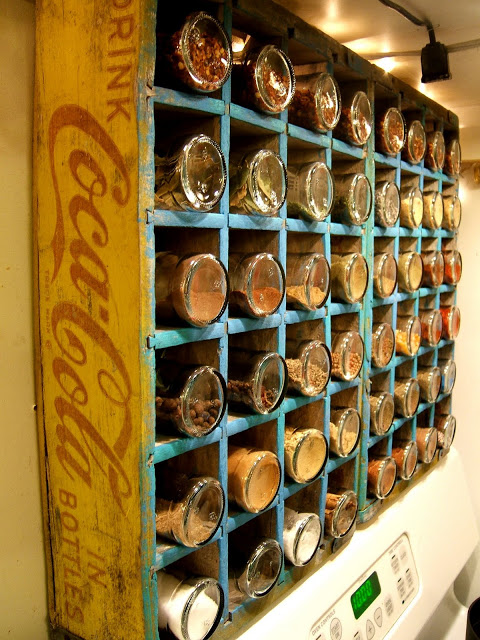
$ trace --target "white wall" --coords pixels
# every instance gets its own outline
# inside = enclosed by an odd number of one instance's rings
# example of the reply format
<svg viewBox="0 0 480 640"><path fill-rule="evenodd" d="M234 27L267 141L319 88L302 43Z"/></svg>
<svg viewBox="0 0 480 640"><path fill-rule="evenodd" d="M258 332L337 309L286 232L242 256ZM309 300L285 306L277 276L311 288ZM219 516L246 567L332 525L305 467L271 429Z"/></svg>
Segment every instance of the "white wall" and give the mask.
<svg viewBox="0 0 480 640"><path fill-rule="evenodd" d="M2 511L0 529L0 639L5 640L43 640L47 638L46 580L42 530L36 424L34 406L32 291L32 143L34 32L34 5L24 0L0 0L0 67L1 71L0 126L0 429L1 436L0 501Z"/></svg>

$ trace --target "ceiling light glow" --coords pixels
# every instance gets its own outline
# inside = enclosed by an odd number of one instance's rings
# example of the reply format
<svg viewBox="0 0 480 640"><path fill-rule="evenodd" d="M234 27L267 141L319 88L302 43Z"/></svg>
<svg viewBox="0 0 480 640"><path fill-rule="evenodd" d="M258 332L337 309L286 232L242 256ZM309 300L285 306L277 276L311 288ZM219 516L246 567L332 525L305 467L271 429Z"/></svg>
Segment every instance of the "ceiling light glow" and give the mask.
<svg viewBox="0 0 480 640"><path fill-rule="evenodd" d="M388 57L386 57L373 61L375 65L381 68L385 71L387 72L391 72L397 65L397 63L394 58Z"/></svg>

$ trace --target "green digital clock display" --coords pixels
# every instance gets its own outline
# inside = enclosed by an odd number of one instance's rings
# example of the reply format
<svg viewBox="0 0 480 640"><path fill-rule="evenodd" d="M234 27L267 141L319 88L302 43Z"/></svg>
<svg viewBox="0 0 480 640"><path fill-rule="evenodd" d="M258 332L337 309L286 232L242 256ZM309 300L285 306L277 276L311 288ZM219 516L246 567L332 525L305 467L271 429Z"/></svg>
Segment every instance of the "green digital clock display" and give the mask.
<svg viewBox="0 0 480 640"><path fill-rule="evenodd" d="M378 577L377 572L373 572L369 577L351 596L351 603L355 619L359 618L381 593L381 589Z"/></svg>

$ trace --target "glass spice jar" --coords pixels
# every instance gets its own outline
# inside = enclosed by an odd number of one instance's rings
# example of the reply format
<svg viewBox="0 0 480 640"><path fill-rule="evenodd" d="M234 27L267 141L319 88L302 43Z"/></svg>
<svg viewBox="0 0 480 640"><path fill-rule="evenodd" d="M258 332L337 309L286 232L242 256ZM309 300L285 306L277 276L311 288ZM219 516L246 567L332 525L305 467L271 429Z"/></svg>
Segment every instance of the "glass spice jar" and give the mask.
<svg viewBox="0 0 480 640"><path fill-rule="evenodd" d="M217 205L225 191L227 175L225 159L217 142L208 136L203 134L189 137L173 147L171 151L165 156L155 155L155 207L163 209L203 212L209 211Z"/></svg>
<svg viewBox="0 0 480 640"><path fill-rule="evenodd" d="M214 632L220 622L223 611L224 597L223 591L217 580L209 577L189 577L175 570L176 576L163 570L156 572L158 597L158 626L161 631L167 631L171 633L179 640L203 640Z"/></svg>
<svg viewBox="0 0 480 640"><path fill-rule="evenodd" d="M325 518L325 531L328 536L335 538L340 538L345 536L351 529L355 522L358 508L358 499L353 490L337 488L334 492L328 490L326 495Z"/></svg>
<svg viewBox="0 0 480 640"><path fill-rule="evenodd" d="M444 260L445 264L444 279L444 283L456 285L460 281L462 273L462 260L460 252L455 249L454 250L448 251L443 252Z"/></svg>
<svg viewBox="0 0 480 640"><path fill-rule="evenodd" d="M427 134L427 147L425 157L425 165L433 171L442 171L445 161L445 142L443 134L441 131L434 131Z"/></svg>
<svg viewBox="0 0 480 640"><path fill-rule="evenodd" d="M447 230L452 231L456 231L460 225L462 214L462 206L459 198L456 194L453 196L443 198L443 202L444 206L442 227Z"/></svg>
<svg viewBox="0 0 480 640"><path fill-rule="evenodd" d="M229 78L232 67L232 50L227 34L220 23L213 16L201 11L190 14L180 28L173 35L166 37L159 37L160 49L162 54L157 58L164 61L167 73L188 88L201 93L208 93L218 90Z"/></svg>
<svg viewBox="0 0 480 640"><path fill-rule="evenodd" d="M416 441L400 441L395 442L392 448L392 454L397 466L397 476L403 480L409 480L413 475L416 468L418 457L418 449Z"/></svg>
<svg viewBox="0 0 480 640"><path fill-rule="evenodd" d="M275 216L286 200L287 178L287 170L280 156L274 151L267 149L262 149L257 151L253 151L237 159L236 154L231 154L230 171L230 211L233 213Z"/></svg>
<svg viewBox="0 0 480 640"><path fill-rule="evenodd" d="M422 222L424 210L423 196L421 190L417 187L409 187L401 190L400 222L401 226L414 229L419 227Z"/></svg>
<svg viewBox="0 0 480 640"><path fill-rule="evenodd" d="M328 217L333 205L335 193L335 185L331 171L324 162L314 162L306 164L296 165L289 164L287 169L288 179L287 202L287 211L288 217L297 218L302 218L308 221L323 221Z"/></svg>
<svg viewBox="0 0 480 640"><path fill-rule="evenodd" d="M342 91L342 103L341 116L336 131L339 137L346 140L353 145L361 146L367 142L371 134L373 125L373 116L370 102L366 94L362 91L353 91L346 89Z"/></svg>
<svg viewBox="0 0 480 640"><path fill-rule="evenodd" d="M376 182L375 197L375 220L378 225L385 227L393 227L397 222L400 212L400 192L395 182L387 181Z"/></svg>
<svg viewBox="0 0 480 640"><path fill-rule="evenodd" d="M434 421L434 425L437 431L437 445L440 449L449 450L455 437L456 427L456 420L454 416L450 414L443 414L441 415L435 414Z"/></svg>
<svg viewBox="0 0 480 640"><path fill-rule="evenodd" d="M328 448L325 436L321 431L313 428L303 428L288 426L285 429L285 471L287 475L297 483L305 484L311 481L320 474L326 463L328 456Z"/></svg>
<svg viewBox="0 0 480 640"><path fill-rule="evenodd" d="M384 112L377 121L376 132L376 146L377 150L388 155L395 156L401 151L405 143L406 127L404 118L401 112L396 107L391 107Z"/></svg>
<svg viewBox="0 0 480 640"><path fill-rule="evenodd" d="M440 311L437 309L427 310L419 310L419 317L421 322L422 340L427 346L436 346L440 341L442 334L442 317Z"/></svg>
<svg viewBox="0 0 480 640"><path fill-rule="evenodd" d="M447 146L446 150L444 170L448 175L456 177L459 176L461 167L461 148L458 139L452 139Z"/></svg>
<svg viewBox="0 0 480 640"><path fill-rule="evenodd" d="M303 341L299 343L294 340L286 340L286 362L288 373L288 391L306 396L317 396L324 390L330 378L331 370L331 356L328 347L319 340Z"/></svg>
<svg viewBox="0 0 480 640"><path fill-rule="evenodd" d="M285 277L282 265L271 253L253 253L245 255L233 252L229 257L229 272L231 289L229 299L230 315L240 314L255 317L266 317L276 312L282 301L285 290Z"/></svg>
<svg viewBox="0 0 480 640"><path fill-rule="evenodd" d="M421 254L423 265L423 271L422 286L438 288L442 283L444 278L444 257L442 251L429 251Z"/></svg>
<svg viewBox="0 0 480 640"><path fill-rule="evenodd" d="M370 420L371 432L376 435L382 435L386 434L392 425L395 409L393 396L388 392L382 391L384 392L372 393L369 398L370 412Z"/></svg>
<svg viewBox="0 0 480 640"><path fill-rule="evenodd" d="M341 112L341 99L338 85L334 77L324 72L319 74L296 75L296 84L295 93L288 110L288 118L290 123L318 132L324 132L334 129L339 120Z"/></svg>
<svg viewBox="0 0 480 640"><path fill-rule="evenodd" d="M288 308L313 311L322 307L326 303L330 289L330 267L325 257L319 253L307 253L305 254L287 254L287 261L286 286L286 303Z"/></svg>
<svg viewBox="0 0 480 640"><path fill-rule="evenodd" d="M338 379L350 381L357 377L363 365L364 349L364 345L361 337L356 331L336 332L332 332L332 376Z"/></svg>
<svg viewBox="0 0 480 640"><path fill-rule="evenodd" d="M439 358L438 363L441 373L441 386L440 390L442 394L450 394L454 386L456 378L456 364L454 360L448 358L446 359Z"/></svg>
<svg viewBox="0 0 480 640"><path fill-rule="evenodd" d="M398 262L398 283L399 289L411 293L419 289L422 281L423 273L423 264L421 256L419 253L412 251L399 253Z"/></svg>
<svg viewBox="0 0 480 640"><path fill-rule="evenodd" d="M228 460L228 499L244 510L251 513L257 513L269 506L277 494L281 477L281 469L279 460L273 452L266 450L261 450L250 447L241 447L229 445Z"/></svg>
<svg viewBox="0 0 480 640"><path fill-rule="evenodd" d="M224 379L217 370L209 366L183 366L175 361L157 358L155 401L157 427L161 430L172 426L182 434L193 437L200 437L206 435L218 426L225 412L226 394L226 387Z"/></svg>
<svg viewBox="0 0 480 640"><path fill-rule="evenodd" d="M387 323L377 323L373 325L372 336L372 362L375 367L380 368L386 367L391 360L395 349L395 337L392 326Z"/></svg>
<svg viewBox="0 0 480 640"><path fill-rule="evenodd" d="M244 349L230 349L229 374L227 387L228 401L232 409L248 410L261 414L267 414L272 412L281 404L286 392L288 376L287 367L284 360L277 352L249 352Z"/></svg>
<svg viewBox="0 0 480 640"><path fill-rule="evenodd" d="M330 417L330 451L340 457L346 457L350 455L358 445L360 434L361 422L359 414L357 410L351 407L332 409Z"/></svg>
<svg viewBox="0 0 480 640"><path fill-rule="evenodd" d="M282 112L288 107L295 93L295 75L290 59L282 50L272 44L252 49L246 55L243 65L243 77L241 83L242 88L241 97L243 104L268 114Z"/></svg>
<svg viewBox="0 0 480 640"><path fill-rule="evenodd" d="M442 194L437 191L434 191L423 194L424 204L424 212L422 222L424 227L434 230L438 229L441 227L444 216L444 207Z"/></svg>
<svg viewBox="0 0 480 640"><path fill-rule="evenodd" d="M372 191L370 183L367 177L362 173L344 174L335 176L335 202L331 213L333 222L336 222L359 226L365 223L369 217L372 206Z"/></svg>
<svg viewBox="0 0 480 640"><path fill-rule="evenodd" d="M420 399L420 389L418 381L414 378L398 378L395 380L394 395L395 411L397 415L407 418L411 418L417 410Z"/></svg>
<svg viewBox="0 0 480 640"><path fill-rule="evenodd" d="M397 316L397 325L395 333L395 339L396 353L409 356L415 356L420 347L422 334L422 326L420 318L417 316Z"/></svg>
<svg viewBox="0 0 480 640"><path fill-rule="evenodd" d="M285 506L284 513L284 524L283 533L284 551L286 559L294 566L304 566L310 562L314 557L320 543L322 529L321 522L317 514L311 513L299 513Z"/></svg>
<svg viewBox="0 0 480 640"><path fill-rule="evenodd" d="M350 253L345 255L331 254L331 291L332 299L340 300L351 303L359 302L364 296L368 285L368 267L365 258L359 253Z"/></svg>
<svg viewBox="0 0 480 640"><path fill-rule="evenodd" d="M418 367L417 378L420 388L420 395L422 400L429 403L435 402L440 391L441 381L441 370L435 366L433 367Z"/></svg>
<svg viewBox="0 0 480 640"><path fill-rule="evenodd" d="M196 547L205 543L213 537L220 524L224 508L224 495L222 487L217 479L206 476L190 477L184 474L170 472L168 484L161 486L157 494L155 512L156 531L158 535L188 547Z"/></svg>
<svg viewBox="0 0 480 640"><path fill-rule="evenodd" d="M157 322L174 322L180 319L194 326L203 327L216 321L224 312L227 302L229 288L226 269L223 265L214 255L206 253L193 255L178 256L169 252L160 252L156 254L155 277L155 290L156 316Z"/></svg>
<svg viewBox="0 0 480 640"><path fill-rule="evenodd" d="M382 298L388 298L393 294L397 284L397 264L393 255L389 253L383 253L381 254L376 254L374 258L374 264L373 281L375 294Z"/></svg>
<svg viewBox="0 0 480 640"><path fill-rule="evenodd" d="M367 488L369 494L379 499L384 499L390 494L394 487L396 478L396 463L393 457L389 456L371 456L368 463L367 480Z"/></svg>
<svg viewBox="0 0 480 640"><path fill-rule="evenodd" d="M419 461L428 464L432 462L437 448L437 430L433 427L423 427L421 428L417 427L416 432L416 441L418 448L418 457Z"/></svg>
<svg viewBox="0 0 480 640"><path fill-rule="evenodd" d="M461 319L460 314L460 309L456 306L440 306L440 312L442 316L443 327L442 332L442 337L447 340L455 340L457 337L459 332Z"/></svg>
<svg viewBox="0 0 480 640"><path fill-rule="evenodd" d="M408 125L405 145L402 152L402 158L412 164L419 164L424 157L426 150L426 137L425 130L422 124L419 120L414 120L408 124Z"/></svg>
<svg viewBox="0 0 480 640"><path fill-rule="evenodd" d="M278 542L272 538L264 538L246 542L241 548L235 547L231 557L233 562L232 571L234 584L241 593L249 598L260 598L267 595L277 583L283 563L283 552Z"/></svg>

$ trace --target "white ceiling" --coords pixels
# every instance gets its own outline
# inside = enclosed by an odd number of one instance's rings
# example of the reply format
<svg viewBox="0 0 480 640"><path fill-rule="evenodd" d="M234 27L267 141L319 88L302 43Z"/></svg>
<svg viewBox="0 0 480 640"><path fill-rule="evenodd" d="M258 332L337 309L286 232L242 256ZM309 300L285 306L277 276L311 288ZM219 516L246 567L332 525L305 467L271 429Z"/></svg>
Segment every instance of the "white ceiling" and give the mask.
<svg viewBox="0 0 480 640"><path fill-rule="evenodd" d="M372 53L419 51L429 42L427 29L416 26L398 13L375 0L274 0L279 4L365 57ZM424 85L420 83L421 72L419 56L406 56L391 58L395 65L391 73L408 83L457 114L460 120L463 159L480 159L480 46L474 49L449 53L451 80ZM437 40L447 45L480 38L480 0L394 0L419 18L428 18L434 26Z"/></svg>

